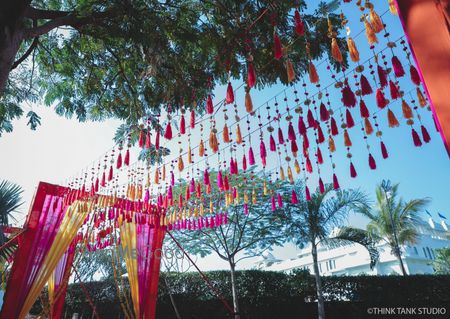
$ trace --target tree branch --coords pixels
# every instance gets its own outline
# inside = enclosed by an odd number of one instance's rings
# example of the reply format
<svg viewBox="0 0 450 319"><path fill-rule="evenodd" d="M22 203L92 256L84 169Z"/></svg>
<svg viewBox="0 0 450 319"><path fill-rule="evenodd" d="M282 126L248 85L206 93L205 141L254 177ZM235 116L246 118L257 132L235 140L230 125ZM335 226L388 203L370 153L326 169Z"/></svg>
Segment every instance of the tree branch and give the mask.
<svg viewBox="0 0 450 319"><path fill-rule="evenodd" d="M53 19L66 16L73 14L75 13L73 12L64 11L52 10L48 10L40 9L29 6L25 11L24 16L24 17L34 19Z"/></svg>
<svg viewBox="0 0 450 319"><path fill-rule="evenodd" d="M38 37L35 37L32 43L25 53L16 61L15 61L11 67L11 71L12 70L18 67L22 62L28 58L28 57L34 50L37 46L39 42L38 39Z"/></svg>

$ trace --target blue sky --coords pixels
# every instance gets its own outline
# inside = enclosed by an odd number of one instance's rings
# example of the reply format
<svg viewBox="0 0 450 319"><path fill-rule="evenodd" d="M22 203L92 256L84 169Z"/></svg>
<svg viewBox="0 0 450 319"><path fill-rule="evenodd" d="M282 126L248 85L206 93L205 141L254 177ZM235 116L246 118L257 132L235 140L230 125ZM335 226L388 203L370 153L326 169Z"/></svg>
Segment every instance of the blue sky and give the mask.
<svg viewBox="0 0 450 319"><path fill-rule="evenodd" d="M27 129L25 118L15 122L14 132L0 137L0 149L3 155L0 167L0 178L13 181L25 188L23 214L17 217L21 225L29 206L34 190L39 181L62 183L65 178L74 174L100 156L113 145L112 138L119 122L112 120L100 123L80 123L59 117L49 108L37 105L32 107L42 118L42 125L36 132ZM430 113L421 111L424 123L431 135L431 142L418 148L412 144L411 133L404 120L401 120L401 105L397 103L391 106L401 123L400 128L386 129L386 113L380 114L379 119L383 132L383 137L390 155L387 160L382 160L379 154L378 141L374 135L368 139L377 161L377 169L373 171L367 167L367 150L364 144L360 130L355 127L350 132L354 144L352 152L358 175L357 179L350 179L348 171L349 164L341 140L336 139L337 151L334 160L341 187L359 188L372 195L376 184L387 177L400 185L400 193L406 199L421 197L429 197L433 200L428 208L437 222L437 211L450 219L450 195L450 162L440 137L434 128ZM364 33L357 35L363 28L359 20L360 13L352 3L342 7L348 19L361 55L361 62L373 57L365 39ZM292 89L278 85L252 93L255 108L285 89L292 102ZM388 12L383 15L389 29L391 40L395 40L404 35L399 20ZM210 269L226 267L214 257L209 257L199 262L202 269ZM288 244L285 248L275 249L274 254L282 258L293 257L297 250ZM322 87L331 83L330 73L317 60ZM330 89L332 106L339 106L340 92ZM362 217L351 215L348 222L363 227L365 222ZM244 114L242 89L236 92L240 114ZM215 102L221 101L225 94L225 87L218 87L215 92ZM404 92L413 89L408 76L400 82ZM326 182L330 181L331 171L328 164L321 172ZM409 67L400 47L395 49L408 72ZM385 47L386 40L379 34L380 42L374 50L378 51ZM381 14L387 10L387 1L383 1L377 11ZM369 108L374 111L374 95L366 99ZM317 88L308 86L311 95L317 92ZM251 267L253 261L249 260L241 266ZM284 110L283 100L279 97L280 109ZM233 118L233 110L229 106L228 115ZM390 61L391 53L386 51L386 60ZM242 81L237 80L232 83L237 87ZM312 177L310 185L318 185ZM327 157L327 150L323 147L324 156ZM219 129L223 125L218 119ZM200 136L193 134L193 140ZM353 112L355 120L359 118ZM222 111L218 117L222 119ZM276 157L273 162L278 163Z"/></svg>

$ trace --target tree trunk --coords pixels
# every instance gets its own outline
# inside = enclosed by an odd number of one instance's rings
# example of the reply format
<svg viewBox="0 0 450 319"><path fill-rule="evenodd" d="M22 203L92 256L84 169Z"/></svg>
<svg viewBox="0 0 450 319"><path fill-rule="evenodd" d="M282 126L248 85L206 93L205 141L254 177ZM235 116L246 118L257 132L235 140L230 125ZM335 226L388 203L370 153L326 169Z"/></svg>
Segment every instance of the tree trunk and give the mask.
<svg viewBox="0 0 450 319"><path fill-rule="evenodd" d="M407 274L403 261L401 257L401 251L399 246L395 247L396 251L395 254L399 262L402 273L403 276L407 276Z"/></svg>
<svg viewBox="0 0 450 319"><path fill-rule="evenodd" d="M2 26L1 30L2 36L0 42L0 97L4 94L10 72L21 43L22 41L22 30L18 29L11 28L10 26Z"/></svg>
<svg viewBox="0 0 450 319"><path fill-rule="evenodd" d="M319 271L317 255L317 246L313 241L312 244L312 251L313 263L314 273L316 285L317 294L318 306L318 318L321 319L325 319L324 299L323 295L321 279Z"/></svg>
<svg viewBox="0 0 450 319"><path fill-rule="evenodd" d="M236 283L236 279L235 268L234 257L229 260L230 267L231 281L232 292L233 302L233 307L235 315L234 316L235 319L240 319L239 308L238 295L238 291Z"/></svg>
<svg viewBox="0 0 450 319"><path fill-rule="evenodd" d="M172 305L177 319L181 319L181 316L179 312L174 299L169 287L167 280L167 279L164 275L164 281L168 291L171 302Z"/></svg>

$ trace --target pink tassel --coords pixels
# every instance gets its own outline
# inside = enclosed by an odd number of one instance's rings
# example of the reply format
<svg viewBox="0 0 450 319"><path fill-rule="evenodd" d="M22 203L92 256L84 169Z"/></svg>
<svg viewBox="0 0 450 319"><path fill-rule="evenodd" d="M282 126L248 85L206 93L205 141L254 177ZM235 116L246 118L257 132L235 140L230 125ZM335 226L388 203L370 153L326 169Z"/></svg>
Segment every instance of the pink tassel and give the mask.
<svg viewBox="0 0 450 319"><path fill-rule="evenodd" d="M279 144L283 145L284 143L284 138L283 133L281 128L279 126L278 131L278 140Z"/></svg>
<svg viewBox="0 0 450 319"><path fill-rule="evenodd" d="M426 128L422 125L421 124L421 129L423 140L425 143L429 143L431 139L429 134Z"/></svg>
<svg viewBox="0 0 450 319"><path fill-rule="evenodd" d="M272 134L270 136L269 146L270 144L270 151L275 152L276 150L276 144Z"/></svg>
<svg viewBox="0 0 450 319"><path fill-rule="evenodd" d="M106 186L106 178L105 171L103 171L101 182L101 186L104 187Z"/></svg>
<svg viewBox="0 0 450 319"><path fill-rule="evenodd" d="M331 128L331 132L333 136L335 136L339 133L338 131L338 127L336 121L332 116L331 119L330 124Z"/></svg>
<svg viewBox="0 0 450 319"><path fill-rule="evenodd" d="M149 149L151 145L151 137L150 130L147 131L145 146L148 150Z"/></svg>
<svg viewBox="0 0 450 319"><path fill-rule="evenodd" d="M356 104L356 98L354 92L353 92L348 84L345 84L344 88L342 90L342 99L344 106L349 107L354 107Z"/></svg>
<svg viewBox="0 0 450 319"><path fill-rule="evenodd" d="M305 124L303 120L303 117L300 116L298 122L298 126L299 134L301 135L305 135L306 133L306 128Z"/></svg>
<svg viewBox="0 0 450 319"><path fill-rule="evenodd" d="M272 212L276 211L275 197L272 195L271 198L271 208Z"/></svg>
<svg viewBox="0 0 450 319"><path fill-rule="evenodd" d="M353 179L354 178L357 176L357 173L353 163L351 161L350 166L350 175Z"/></svg>
<svg viewBox="0 0 450 319"><path fill-rule="evenodd" d="M309 201L311 200L311 197L310 192L308 186L305 187L305 192L306 200Z"/></svg>
<svg viewBox="0 0 450 319"><path fill-rule="evenodd" d="M362 74L361 75L360 81L361 89L361 94L364 95L368 95L373 93L372 87L371 87L369 82L366 77Z"/></svg>
<svg viewBox="0 0 450 319"><path fill-rule="evenodd" d="M119 169L122 167L122 157L121 153L119 153L116 164L116 168Z"/></svg>
<svg viewBox="0 0 450 319"><path fill-rule="evenodd" d="M346 111L346 123L348 128L350 128L354 127L355 124L351 113L348 108Z"/></svg>
<svg viewBox="0 0 450 319"><path fill-rule="evenodd" d="M254 153L252 147L250 147L249 150L249 165L253 166L254 164L255 166L255 160Z"/></svg>
<svg viewBox="0 0 450 319"><path fill-rule="evenodd" d="M376 168L376 162L373 156L371 156L373 155L369 153L369 167L373 170L377 169Z"/></svg>
<svg viewBox="0 0 450 319"><path fill-rule="evenodd" d="M336 190L340 188L340 187L336 174L333 174L333 186L334 190Z"/></svg>
<svg viewBox="0 0 450 319"><path fill-rule="evenodd" d="M234 94L233 89L230 81L228 84L226 95L226 103L229 104L233 103L234 101Z"/></svg>
<svg viewBox="0 0 450 319"><path fill-rule="evenodd" d="M377 90L376 96L376 100L377 106L381 109L385 108L387 106L388 102L385 97L383 92L379 87Z"/></svg>
<svg viewBox="0 0 450 319"><path fill-rule="evenodd" d="M186 132L186 127L184 115L181 115L180 124L180 134L185 134Z"/></svg>
<svg viewBox="0 0 450 319"><path fill-rule="evenodd" d="M94 188L96 193L99 191L99 180L97 177L96 179Z"/></svg>
<svg viewBox="0 0 450 319"><path fill-rule="evenodd" d="M171 171L170 176L171 174L170 181L171 186L174 186L175 182L175 179L173 171Z"/></svg>
<svg viewBox="0 0 450 319"><path fill-rule="evenodd" d="M246 203L244 203L244 214L247 215L248 215L249 210L248 209L248 204Z"/></svg>
<svg viewBox="0 0 450 319"><path fill-rule="evenodd" d="M411 80L415 85L419 86L421 84L421 80L418 72L416 68L412 65L410 67L410 74Z"/></svg>
<svg viewBox="0 0 450 319"><path fill-rule="evenodd" d="M312 171L313 171L311 162L309 157L310 156L306 157L306 170L308 173L312 173Z"/></svg>
<svg viewBox="0 0 450 319"><path fill-rule="evenodd" d="M295 30L297 34L297 35L302 36L304 35L304 25L299 12L296 8L294 16L295 24Z"/></svg>
<svg viewBox="0 0 450 319"><path fill-rule="evenodd" d="M278 207L281 208L283 207L282 197L281 197L280 193L277 193L277 197Z"/></svg>
<svg viewBox="0 0 450 319"><path fill-rule="evenodd" d="M324 134L320 125L317 126L318 139L318 143L323 143L325 140Z"/></svg>
<svg viewBox="0 0 450 319"><path fill-rule="evenodd" d="M224 190L229 191L230 189L229 180L227 175L225 175L224 180Z"/></svg>
<svg viewBox="0 0 450 319"><path fill-rule="evenodd" d="M108 180L109 181L111 181L113 178L113 169L112 164L109 169Z"/></svg>
<svg viewBox="0 0 450 319"><path fill-rule="evenodd" d="M317 153L316 155L318 164L323 164L323 158L322 153L320 149L320 148L317 149Z"/></svg>
<svg viewBox="0 0 450 319"><path fill-rule="evenodd" d="M316 121L315 120L312 112L311 109L309 109L307 114L307 118L308 126L314 128L315 128L316 124Z"/></svg>
<svg viewBox="0 0 450 319"><path fill-rule="evenodd" d="M224 187L222 174L221 171L219 171L217 177L217 183L218 189L222 191Z"/></svg>
<svg viewBox="0 0 450 319"><path fill-rule="evenodd" d="M274 58L278 60L282 57L282 47L281 40L275 30L274 33Z"/></svg>
<svg viewBox="0 0 450 319"><path fill-rule="evenodd" d="M325 191L324 184L321 177L320 179L319 177L319 189L321 194L323 194Z"/></svg>
<svg viewBox="0 0 450 319"><path fill-rule="evenodd" d="M248 62L247 83L248 87L252 88L256 83L256 75L253 64L252 62Z"/></svg>
<svg viewBox="0 0 450 319"><path fill-rule="evenodd" d="M364 101L364 100L361 99L360 102L360 114L362 118L369 118L370 114L369 115L369 111Z"/></svg>
<svg viewBox="0 0 450 319"><path fill-rule="evenodd" d="M129 149L127 149L124 160L124 164L127 166L129 166L130 160L130 156Z"/></svg>
<svg viewBox="0 0 450 319"><path fill-rule="evenodd" d="M288 139L291 141L296 140L295 132L293 127L292 122L289 122L288 129Z"/></svg>
<svg viewBox="0 0 450 319"><path fill-rule="evenodd" d="M158 130L156 134L155 143L155 149L158 150L159 150L160 146L160 131Z"/></svg>
<svg viewBox="0 0 450 319"><path fill-rule="evenodd" d="M207 100L207 104L206 106L207 114L213 114L214 110L213 102L212 99L211 95L208 95ZM228 90L227 92L227 99L228 97ZM229 82L229 86L231 85Z"/></svg>
<svg viewBox="0 0 450 319"><path fill-rule="evenodd" d="M378 64L377 70L380 83L381 88L383 88L388 85L387 80L387 74L385 70L379 65Z"/></svg>
<svg viewBox="0 0 450 319"><path fill-rule="evenodd" d="M205 170L204 173L204 184L206 185L210 185L210 179L208 170Z"/></svg>
<svg viewBox="0 0 450 319"><path fill-rule="evenodd" d="M397 77L401 77L405 75L405 72L401 63L397 56L393 56L392 59L392 64L394 71L395 76Z"/></svg>
<svg viewBox="0 0 450 319"><path fill-rule="evenodd" d="M413 127L412 129L412 135L413 141L415 146L418 147L422 146L422 143L420 138L417 132Z"/></svg>
<svg viewBox="0 0 450 319"><path fill-rule="evenodd" d="M267 156L265 145L263 141L261 139L260 146L260 154L261 158L266 158Z"/></svg>
<svg viewBox="0 0 450 319"><path fill-rule="evenodd" d="M194 193L195 191L195 182L193 177L190 182L189 189L189 191L190 193Z"/></svg>
<svg viewBox="0 0 450 319"><path fill-rule="evenodd" d="M324 103L321 103L320 106L320 119L321 121L325 121L329 120L330 116L329 112Z"/></svg>
<svg viewBox="0 0 450 319"><path fill-rule="evenodd" d="M388 152L386 147L383 141L381 141L380 144L381 151L383 159L387 159L388 157Z"/></svg>
<svg viewBox="0 0 450 319"><path fill-rule="evenodd" d="M298 204L299 202L298 197L295 191L296 190L292 190L291 197L291 204Z"/></svg>
<svg viewBox="0 0 450 319"><path fill-rule="evenodd" d="M145 134L143 130L141 130L139 136L138 144L140 148L143 148L144 147L145 139Z"/></svg>
<svg viewBox="0 0 450 319"><path fill-rule="evenodd" d="M391 97L392 99L396 99L400 97L401 97L400 91L399 90L397 86L394 82L390 80L389 83Z"/></svg>
<svg viewBox="0 0 450 319"><path fill-rule="evenodd" d="M194 110L191 110L190 121L190 125L191 129L194 129L195 127L195 114Z"/></svg>
<svg viewBox="0 0 450 319"><path fill-rule="evenodd" d="M172 130L170 121L169 121L166 127L164 137L165 139L170 140L172 139Z"/></svg>
<svg viewBox="0 0 450 319"><path fill-rule="evenodd" d="M245 153L243 156L242 163L243 170L246 171L247 167L247 161Z"/></svg>

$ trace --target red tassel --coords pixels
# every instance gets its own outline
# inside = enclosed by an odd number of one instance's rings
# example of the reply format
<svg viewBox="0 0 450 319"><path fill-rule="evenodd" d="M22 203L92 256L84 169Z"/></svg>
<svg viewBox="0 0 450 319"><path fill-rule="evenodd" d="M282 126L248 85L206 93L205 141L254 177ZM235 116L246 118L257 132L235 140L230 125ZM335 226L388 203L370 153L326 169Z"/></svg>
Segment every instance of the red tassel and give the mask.
<svg viewBox="0 0 450 319"><path fill-rule="evenodd" d="M156 134L155 143L155 149L158 150L159 150L160 146L160 133L159 128Z"/></svg>
<svg viewBox="0 0 450 319"><path fill-rule="evenodd" d="M351 113L348 108L346 111L346 120L347 128L350 128L354 127L355 124Z"/></svg>
<svg viewBox="0 0 450 319"><path fill-rule="evenodd" d="M383 141L380 142L381 151L383 159L387 159L388 157L388 152L386 147Z"/></svg>
<svg viewBox="0 0 450 319"><path fill-rule="evenodd" d="M412 135L413 141L415 146L418 147L422 146L422 143L420 138L417 132L413 127L412 129Z"/></svg>
<svg viewBox="0 0 450 319"><path fill-rule="evenodd" d="M291 197L291 204L298 204L299 202L298 197L295 191L296 190L292 190Z"/></svg>
<svg viewBox="0 0 450 319"><path fill-rule="evenodd" d="M269 147L270 151L275 152L276 150L276 144L272 134L270 136L269 143Z"/></svg>
<svg viewBox="0 0 450 319"><path fill-rule="evenodd" d="M357 176L357 173L353 163L351 161L350 166L350 175L353 179L354 178Z"/></svg>
<svg viewBox="0 0 450 319"><path fill-rule="evenodd" d="M113 178L113 169L112 164L109 169L108 177L108 181L111 181Z"/></svg>
<svg viewBox="0 0 450 319"><path fill-rule="evenodd" d="M318 138L318 143L323 143L325 140L324 134L322 130L320 125L319 124L317 128Z"/></svg>
<svg viewBox="0 0 450 319"><path fill-rule="evenodd" d="M246 171L247 167L247 161L245 153L243 156L242 163L243 170Z"/></svg>
<svg viewBox="0 0 450 319"><path fill-rule="evenodd" d="M419 74L416 68L412 65L410 67L410 74L411 80L414 84L418 86L420 85L421 81Z"/></svg>
<svg viewBox="0 0 450 319"><path fill-rule="evenodd" d="M295 30L297 34L297 35L302 36L304 35L304 25L299 12L296 8L294 16L295 24Z"/></svg>
<svg viewBox="0 0 450 319"><path fill-rule="evenodd" d="M143 148L144 147L145 139L145 134L143 130L141 130L139 136L138 144L140 148Z"/></svg>
<svg viewBox="0 0 450 319"><path fill-rule="evenodd" d="M345 84L344 88L342 90L342 99L344 106L349 107L354 107L356 104L356 98L354 92L353 92L348 84Z"/></svg>
<svg viewBox="0 0 450 319"><path fill-rule="evenodd" d="M390 93L392 99L396 99L400 97L401 97L401 95L399 89L395 83L391 80L389 81Z"/></svg>
<svg viewBox="0 0 450 319"><path fill-rule="evenodd" d="M333 186L334 190L336 190L340 188L340 187L336 174L333 174Z"/></svg>
<svg viewBox="0 0 450 319"><path fill-rule="evenodd" d="M116 168L119 169L122 167L122 157L121 153L119 153L116 164Z"/></svg>
<svg viewBox="0 0 450 319"><path fill-rule="evenodd" d="M151 144L151 139L150 130L148 129L146 137L145 147L148 149L150 148Z"/></svg>
<svg viewBox="0 0 450 319"><path fill-rule="evenodd" d="M394 71L395 76L397 77L401 77L405 75L405 72L401 63L397 56L393 56L392 59L392 64Z"/></svg>
<svg viewBox="0 0 450 319"><path fill-rule="evenodd" d="M309 201L311 200L311 197L310 192L308 186L305 187L305 192L306 200Z"/></svg>
<svg viewBox="0 0 450 319"><path fill-rule="evenodd" d="M381 88L386 87L388 83L387 82L387 74L385 70L379 65L378 64L377 70L380 83Z"/></svg>
<svg viewBox="0 0 450 319"><path fill-rule="evenodd" d="M249 152L249 165L255 165L255 160L254 153L252 147L250 147Z"/></svg>
<svg viewBox="0 0 450 319"><path fill-rule="evenodd" d="M252 62L248 62L247 83L248 87L252 88L256 83L256 75L253 64Z"/></svg>
<svg viewBox="0 0 450 319"><path fill-rule="evenodd" d="M325 190L323 180L322 182L322 178L319 178L319 189L321 194L323 194Z"/></svg>
<svg viewBox="0 0 450 319"><path fill-rule="evenodd" d="M165 139L170 140L172 139L172 130L170 121L169 121L166 127L164 137Z"/></svg>
<svg viewBox="0 0 450 319"><path fill-rule="evenodd" d="M297 152L298 152L298 148L297 144L295 140L294 140L292 141L291 142L291 152L292 152L295 157Z"/></svg>
<svg viewBox="0 0 450 319"><path fill-rule="evenodd" d="M94 188L96 193L97 192L99 191L99 180L97 177L96 179Z"/></svg>
<svg viewBox="0 0 450 319"><path fill-rule="evenodd" d="M127 166L129 166L130 160L130 156L129 149L127 149L124 160L124 164Z"/></svg>
<svg viewBox="0 0 450 319"><path fill-rule="evenodd" d="M101 182L101 186L104 187L106 186L106 180L105 171L103 171Z"/></svg>
<svg viewBox="0 0 450 319"><path fill-rule="evenodd" d="M226 103L229 104L233 103L234 101L234 94L231 82L229 82L228 85L226 95Z"/></svg>
<svg viewBox="0 0 450 319"><path fill-rule="evenodd" d="M323 158L322 153L319 147L317 150L317 155L316 153L317 159L318 164L323 164Z"/></svg>
<svg viewBox="0 0 450 319"><path fill-rule="evenodd" d="M379 88L378 87L376 94L376 98L377 106L381 109L382 109L388 105L388 101L385 97L383 91Z"/></svg>
<svg viewBox="0 0 450 319"><path fill-rule="evenodd" d="M191 129L194 129L195 127L195 114L194 110L191 110L190 121L190 125Z"/></svg>
<svg viewBox="0 0 450 319"><path fill-rule="evenodd" d="M429 143L431 139L429 134L426 128L422 125L421 126L421 130L423 139L425 143Z"/></svg>
<svg viewBox="0 0 450 319"><path fill-rule="evenodd" d="M368 95L373 93L372 87L371 87L369 82L366 77L362 74L361 75L360 81L361 89L361 94L364 95Z"/></svg>
<svg viewBox="0 0 450 319"><path fill-rule="evenodd" d="M320 119L321 121L325 121L329 120L330 116L329 112L324 103L321 103L320 106Z"/></svg>
<svg viewBox="0 0 450 319"><path fill-rule="evenodd" d="M371 155L373 154L369 154L369 167L373 170L377 169L376 168L376 162L373 156Z"/></svg>
<svg viewBox="0 0 450 319"><path fill-rule="evenodd" d="M369 111L364 101L364 100L361 99L360 102L360 114L362 118L368 118L370 115Z"/></svg>
<svg viewBox="0 0 450 319"><path fill-rule="evenodd" d="M279 126L278 131L278 140L279 144L284 144L284 138L283 133L281 128Z"/></svg>
<svg viewBox="0 0 450 319"><path fill-rule="evenodd" d="M185 134L186 132L186 127L184 115L181 115L180 124L180 134Z"/></svg>
<svg viewBox="0 0 450 319"><path fill-rule="evenodd" d="M301 135L305 135L306 133L306 128L305 124L303 120L303 117L300 116L298 122L298 126L299 134Z"/></svg>
<svg viewBox="0 0 450 319"><path fill-rule="evenodd" d="M274 33L274 58L278 60L282 57L282 49L281 40L275 30Z"/></svg>
<svg viewBox="0 0 450 319"><path fill-rule="evenodd" d="M212 99L211 95L208 95L207 100L207 112L208 114L212 114L214 112L214 108ZM227 92L227 100L228 98L228 90ZM230 87L230 82L229 85Z"/></svg>
<svg viewBox="0 0 450 319"><path fill-rule="evenodd" d="M309 157L310 156L306 157L306 170L308 173L312 173L313 171L311 162Z"/></svg>
<svg viewBox="0 0 450 319"><path fill-rule="evenodd" d="M282 208L283 206L282 198L280 193L277 193L277 200L279 208Z"/></svg>
<svg viewBox="0 0 450 319"><path fill-rule="evenodd" d="M315 128L316 124L316 121L315 120L312 112L311 109L309 109L307 114L307 118L308 126L314 128Z"/></svg>
<svg viewBox="0 0 450 319"><path fill-rule="evenodd" d="M305 155L305 157L308 153L309 143L308 136L305 134L303 137L303 152Z"/></svg>
<svg viewBox="0 0 450 319"><path fill-rule="evenodd" d="M272 212L275 211L276 211L275 197L273 196L271 196L271 208Z"/></svg>
<svg viewBox="0 0 450 319"><path fill-rule="evenodd" d="M338 128L336 121L332 116L331 118L330 124L331 128L331 132L333 136L335 136L339 133Z"/></svg>
<svg viewBox="0 0 450 319"><path fill-rule="evenodd" d="M265 146L264 141L261 140L260 145L260 154L261 158L266 158L267 156L266 150Z"/></svg>
<svg viewBox="0 0 450 319"><path fill-rule="evenodd" d="M292 122L289 122L288 129L288 139L291 141L296 140L296 137L295 132L293 127Z"/></svg>

